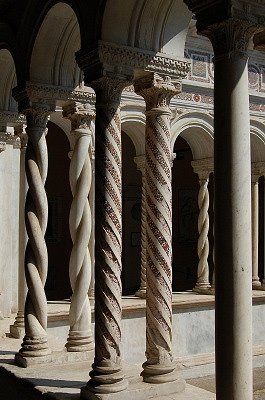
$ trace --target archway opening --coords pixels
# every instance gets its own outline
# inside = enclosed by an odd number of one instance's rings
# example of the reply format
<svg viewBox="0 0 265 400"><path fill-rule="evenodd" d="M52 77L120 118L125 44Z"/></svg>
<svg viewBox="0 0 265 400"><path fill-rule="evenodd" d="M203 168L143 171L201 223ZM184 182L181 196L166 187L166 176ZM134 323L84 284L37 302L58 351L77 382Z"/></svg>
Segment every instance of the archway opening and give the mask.
<svg viewBox="0 0 265 400"><path fill-rule="evenodd" d="M135 147L130 137L124 132L122 132L122 157L123 161L122 172L123 214L123 231L122 278L123 295L133 295L139 288L140 284L141 262L141 195L142 179L141 172L137 168L134 158L136 155Z"/></svg>
<svg viewBox="0 0 265 400"><path fill-rule="evenodd" d="M49 121L48 126L47 140L49 163L48 174L45 186L48 200L48 224L45 237L47 246L49 260L47 281L45 287L46 295L48 300L60 300L69 298L71 294L71 290L69 278L69 260L72 247L72 243L69 230L69 215L72 198L69 181L69 172L70 160L68 156L69 148L69 142L65 133L55 124Z"/></svg>

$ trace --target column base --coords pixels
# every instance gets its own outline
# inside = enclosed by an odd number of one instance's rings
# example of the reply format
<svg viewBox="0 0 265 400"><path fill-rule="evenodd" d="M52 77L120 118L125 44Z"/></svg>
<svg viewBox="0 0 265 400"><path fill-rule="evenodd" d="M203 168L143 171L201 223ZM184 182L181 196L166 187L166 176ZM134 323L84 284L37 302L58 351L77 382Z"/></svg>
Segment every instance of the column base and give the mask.
<svg viewBox="0 0 265 400"><path fill-rule="evenodd" d="M81 388L81 399L86 400L145 400L152 399L158 396L168 396L184 392L186 384L184 380L179 379L172 382L163 383L159 384L153 384L142 382L140 378L130 383L127 389L119 392L106 394L97 394L92 391L88 386Z"/></svg>
<svg viewBox="0 0 265 400"><path fill-rule="evenodd" d="M15 361L17 365L22 367L25 368L31 367L37 365L51 363L52 359L52 358L51 354L50 354L43 356L33 357L35 356L30 357L26 357L21 353L16 353L15 356Z"/></svg>
<svg viewBox="0 0 265 400"><path fill-rule="evenodd" d="M215 293L215 288L210 286L198 286L196 285L192 290L192 291L197 293L199 294L210 295L214 295Z"/></svg>
<svg viewBox="0 0 265 400"><path fill-rule="evenodd" d="M21 339L24 337L25 333L25 329L24 325L19 326L18 324L17 326L15 322L12 326L11 324L9 330L10 331L10 335L14 338Z"/></svg>
<svg viewBox="0 0 265 400"><path fill-rule="evenodd" d="M139 289L139 290L135 292L135 297L140 297L138 298L146 299L146 289Z"/></svg>
<svg viewBox="0 0 265 400"><path fill-rule="evenodd" d="M260 281L252 281L252 289L255 290L265 290L263 289L262 289L262 285Z"/></svg>
<svg viewBox="0 0 265 400"><path fill-rule="evenodd" d="M66 343L65 346L68 352L79 352L90 351L94 349L94 347L93 340L91 335L82 335L82 333L78 332L70 332Z"/></svg>

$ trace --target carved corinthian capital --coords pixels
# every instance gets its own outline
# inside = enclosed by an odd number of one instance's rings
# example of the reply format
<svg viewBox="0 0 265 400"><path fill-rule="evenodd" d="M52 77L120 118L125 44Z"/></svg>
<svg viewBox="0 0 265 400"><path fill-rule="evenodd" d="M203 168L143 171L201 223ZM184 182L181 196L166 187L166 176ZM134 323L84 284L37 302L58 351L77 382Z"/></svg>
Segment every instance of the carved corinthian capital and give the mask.
<svg viewBox="0 0 265 400"><path fill-rule="evenodd" d="M156 108L162 109L169 108L169 103L173 96L181 92L181 81L172 81L169 76L163 77L155 73L147 73L142 76L136 79L135 78L134 86L136 93L143 97L146 103L146 111Z"/></svg>
<svg viewBox="0 0 265 400"><path fill-rule="evenodd" d="M265 6L259 1L244 1L232 0L228 1L216 0L183 0L194 14L195 13L197 20L197 27L198 33L208 37L211 41L216 55L220 55L235 52L243 53L246 52L250 38L264 26L265 19L263 16L265 12Z"/></svg>

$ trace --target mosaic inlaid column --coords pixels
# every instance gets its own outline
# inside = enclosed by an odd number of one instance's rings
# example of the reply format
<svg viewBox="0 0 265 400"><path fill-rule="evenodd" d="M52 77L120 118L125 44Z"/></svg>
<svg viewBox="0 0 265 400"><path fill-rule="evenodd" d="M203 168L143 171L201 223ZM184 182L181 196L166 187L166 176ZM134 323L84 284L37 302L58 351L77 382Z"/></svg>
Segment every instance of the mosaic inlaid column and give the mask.
<svg viewBox="0 0 265 400"><path fill-rule="evenodd" d="M40 107L34 107L24 111L27 119L27 125L26 132L28 136L25 165L28 187L25 206L25 219L28 238L25 255L25 273L28 290L25 305L25 334L21 349L16 355L16 359L17 363L23 366L27 366L31 359L40 363L47 361L50 351L47 340L47 303L44 288L47 276L48 266L48 258L47 249L44 237L47 225L48 211L47 198L44 185L47 177L48 161L46 138L48 117L50 112L48 108Z"/></svg>
<svg viewBox="0 0 265 400"><path fill-rule="evenodd" d="M102 394L118 392L127 388L127 382L124 378L120 349L121 341L121 295L122 291L121 280L122 222L122 205L121 166L121 126L120 105L121 93L127 82L104 77L91 84L96 93L95 151L95 267L95 357L90 374L90 379L86 387L82 388L81 397L89 399L94 397L91 393Z"/></svg>
<svg viewBox="0 0 265 400"><path fill-rule="evenodd" d="M73 197L69 218L69 225L73 246L69 263L69 273L72 292L69 316L70 329L66 345L67 351L87 351L93 348L91 325L91 309L88 294L91 278L91 258L89 250L89 243L91 235L92 219L89 198L92 180L92 170L90 154L89 154L92 141L92 132L90 128L91 121L95 116L94 112L84 105L80 104L71 103L63 107L63 116L70 119L72 128L70 136L70 140L72 153L69 174L70 185Z"/></svg>
<svg viewBox="0 0 265 400"><path fill-rule="evenodd" d="M16 338L20 338L24 336L25 329L24 316L24 310L27 291L27 287L25 277L24 261L25 257L25 253L27 238L24 215L25 213L25 200L26 196L27 186L25 171L25 156L27 145L28 138L23 126L24 125L19 125L14 128L14 134L20 138L20 169L19 192L19 259L18 282L18 309L14 324L10 326L10 334Z"/></svg>
<svg viewBox="0 0 265 400"><path fill-rule="evenodd" d="M208 237L209 231L209 189L208 191L209 176L211 171L207 165L204 165L204 160L198 160L192 162L194 172L198 174L200 187L199 189L198 198L199 213L198 220L198 230L199 236L197 246L198 256L199 260L197 272L197 281L193 291L203 294L212 294L211 287L209 280L209 266L208 262L209 250L209 241Z"/></svg>
<svg viewBox="0 0 265 400"><path fill-rule="evenodd" d="M252 198L252 253L252 289L260 289L261 285L258 274L258 258L259 236L259 176L252 173L251 179L252 192L251 190Z"/></svg>
<svg viewBox="0 0 265 400"><path fill-rule="evenodd" d="M170 126L170 113L169 105L171 98L180 91L180 83L176 86L171 82L170 78L164 79L156 74L149 73L145 76L136 80L134 85L137 94L141 95L146 100L146 140L145 144L146 156L146 286L146 341L146 354L147 360L143 365L143 381L150 383L158 383L174 381L176 377L172 360L172 199L171 176L171 164L172 160L170 142L171 137Z"/></svg>
<svg viewBox="0 0 265 400"><path fill-rule="evenodd" d="M140 170L142 174L142 185L141 208L141 265L140 286L139 290L135 293L135 297L146 298L146 186L145 171L145 167L146 159L144 155L134 157L134 160L137 165L138 170Z"/></svg>

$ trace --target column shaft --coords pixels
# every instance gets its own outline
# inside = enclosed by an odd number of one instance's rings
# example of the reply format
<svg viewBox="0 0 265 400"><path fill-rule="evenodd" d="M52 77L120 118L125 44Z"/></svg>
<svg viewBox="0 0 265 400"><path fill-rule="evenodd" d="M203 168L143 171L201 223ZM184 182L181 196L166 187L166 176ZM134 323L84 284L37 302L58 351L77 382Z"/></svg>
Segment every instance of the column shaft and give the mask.
<svg viewBox="0 0 265 400"><path fill-rule="evenodd" d="M260 288L261 284L259 279L258 268L258 258L259 236L259 187L258 176L252 176L252 189L251 193L252 197L252 213L251 211L252 217L252 289Z"/></svg>
<svg viewBox="0 0 265 400"><path fill-rule="evenodd" d="M215 87L214 91L215 101L215 139L214 143L215 153L215 191L214 195L215 203L215 252L216 280L215 284L216 302L216 386L217 400L249 400L253 398L252 374L252 301L251 278L251 229L250 134L248 87L248 65L246 53L232 51L215 57ZM222 40L230 40L234 43L229 34L225 39L221 34ZM231 33L235 28L232 22L229 28Z"/></svg>
<svg viewBox="0 0 265 400"><path fill-rule="evenodd" d="M172 360L172 203L171 170L172 162L170 141L171 137L169 101L178 91L169 79L165 81L159 76L155 74L148 74L135 81L135 90L146 100L146 136L145 140L146 162L146 282L146 354L147 360L143 365L143 381L150 383L158 383L174 381L176 377Z"/></svg>
<svg viewBox="0 0 265 400"><path fill-rule="evenodd" d="M10 326L10 334L14 337L18 338L23 337L25 329L24 316L24 310L27 291L27 287L25 277L25 271L24 264L26 243L27 241L27 236L25 224L25 200L26 196L27 186L25 171L25 155L27 143L27 135L23 131L23 127L15 128L15 132L20 138L21 143L20 152L20 169L19 192L19 259L18 282L18 311L15 320L14 324Z"/></svg>
<svg viewBox="0 0 265 400"><path fill-rule="evenodd" d="M121 340L121 295L122 291L121 280L122 220L122 211L121 160L121 129L120 104L121 92L127 83L105 77L91 83L96 93L95 173L96 196L95 203L95 333L95 357L90 374L91 378L87 385L82 391L82 398L90 398L90 391L100 394L118 392L126 389L127 385L122 369L120 348Z"/></svg>
<svg viewBox="0 0 265 400"><path fill-rule="evenodd" d="M25 337L24 337L21 350L16 355L16 360L20 365L26 366L24 358L47 356L50 352L47 341L47 302L44 287L47 276L48 266L48 258L47 249L44 237L47 225L48 211L47 198L44 185L47 177L48 161L46 138L47 131L46 127L48 120L48 114L46 110L38 109L30 109L26 112L27 120L27 126L26 130L28 137L28 143L26 153L26 173L28 185L25 208L25 218L28 237L28 241L25 254L25 273L28 289L25 305Z"/></svg>
<svg viewBox="0 0 265 400"><path fill-rule="evenodd" d="M91 309L88 294L91 278L91 258L89 250L89 243L91 235L92 219L89 201L89 196L92 180L92 170L90 154L90 148L92 141L92 133L90 129L90 125L91 121L94 117L94 112L84 105L71 102L63 107L63 117L70 119L72 127L70 139L72 153L69 174L70 185L73 198L70 211L69 220L69 225L73 246L69 262L69 273L72 292L69 316L70 327L69 334L66 345L67 350L76 352L90 350L93 348L91 326Z"/></svg>
<svg viewBox="0 0 265 400"><path fill-rule="evenodd" d="M139 290L135 293L135 297L146 298L146 181L145 162L146 164L145 156L140 156L135 158L135 162L136 162L142 174L142 185L141 208L141 265L140 286ZM138 157L142 157L141 159Z"/></svg>

